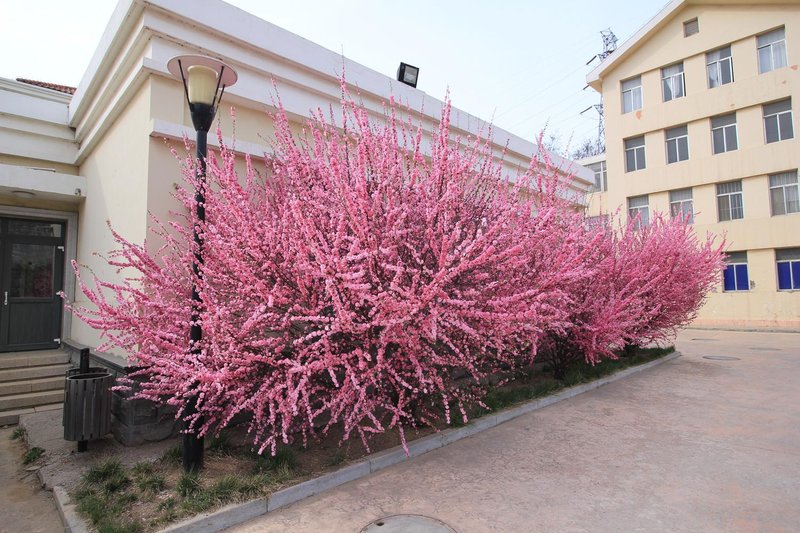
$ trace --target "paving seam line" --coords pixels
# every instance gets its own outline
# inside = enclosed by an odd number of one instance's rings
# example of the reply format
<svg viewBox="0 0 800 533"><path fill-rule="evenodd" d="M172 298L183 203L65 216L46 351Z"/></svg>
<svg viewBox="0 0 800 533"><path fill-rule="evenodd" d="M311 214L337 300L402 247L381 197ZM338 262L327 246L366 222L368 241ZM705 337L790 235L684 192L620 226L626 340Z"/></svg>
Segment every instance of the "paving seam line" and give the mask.
<svg viewBox="0 0 800 533"><path fill-rule="evenodd" d="M534 411L592 390L680 357L681 353L677 351L644 364L633 366L596 380L571 387L554 394L501 411L496 414L483 416L462 427L443 430L408 443L408 456L401 446L378 452L336 471L275 492L268 497L241 503L230 504L211 513L203 513L163 529L159 533L215 533L355 480L360 479L393 465L400 463L494 427ZM77 513L76 508L63 486L54 486L53 491L58 509L67 533L88 533L89 529L81 517Z"/></svg>

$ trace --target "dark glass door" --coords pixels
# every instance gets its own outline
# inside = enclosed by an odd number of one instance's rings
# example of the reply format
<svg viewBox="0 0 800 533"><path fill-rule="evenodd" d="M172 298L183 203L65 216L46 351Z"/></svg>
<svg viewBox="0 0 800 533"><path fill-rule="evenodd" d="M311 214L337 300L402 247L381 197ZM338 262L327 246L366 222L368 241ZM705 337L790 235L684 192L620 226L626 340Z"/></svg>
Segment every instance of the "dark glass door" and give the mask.
<svg viewBox="0 0 800 533"><path fill-rule="evenodd" d="M60 222L1 218L0 226L0 352L55 348L59 346L63 303L57 293L63 289L64 267L64 224Z"/></svg>

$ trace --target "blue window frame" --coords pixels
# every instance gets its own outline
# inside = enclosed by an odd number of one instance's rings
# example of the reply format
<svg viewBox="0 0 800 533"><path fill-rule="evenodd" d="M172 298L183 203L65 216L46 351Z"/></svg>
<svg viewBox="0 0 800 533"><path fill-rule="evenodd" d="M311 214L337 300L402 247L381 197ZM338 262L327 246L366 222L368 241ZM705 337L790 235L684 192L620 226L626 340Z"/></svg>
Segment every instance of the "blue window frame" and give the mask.
<svg viewBox="0 0 800 533"><path fill-rule="evenodd" d="M788 249L776 250L776 259L778 279L778 290L800 290L800 247L793 249Z"/></svg>
<svg viewBox="0 0 800 533"><path fill-rule="evenodd" d="M749 280L747 258L747 252L729 252L726 259L727 265L723 275L723 288L725 292L745 291L749 291Z"/></svg>

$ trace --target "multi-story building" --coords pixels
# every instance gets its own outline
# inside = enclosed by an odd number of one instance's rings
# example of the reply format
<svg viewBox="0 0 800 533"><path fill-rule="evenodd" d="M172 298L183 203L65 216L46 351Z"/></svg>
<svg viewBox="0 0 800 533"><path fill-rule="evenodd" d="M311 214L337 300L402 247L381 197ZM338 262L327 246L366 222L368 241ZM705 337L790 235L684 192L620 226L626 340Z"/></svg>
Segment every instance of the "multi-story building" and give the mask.
<svg viewBox="0 0 800 533"><path fill-rule="evenodd" d="M800 103L800 3L796 0L754 2L700 0L674 0L587 76L588 83L603 96L607 154L583 162L596 172L596 192L589 197L589 216L620 210L628 216L640 215L645 224L655 211L689 217L701 237L709 232L726 237L729 262L717 290L710 295L695 324L708 326L800 329L800 199L798 181L800 158L794 115Z"/></svg>
<svg viewBox="0 0 800 533"><path fill-rule="evenodd" d="M297 132L311 111L340 105L341 87L336 72L347 71L348 83L358 87L358 99L380 121L384 104L392 95L408 107L427 135L437 130L442 101L346 58L221 1L203 2L201 8L191 3L166 0L120 0L83 79L76 89L46 83L0 79L0 291L6 298L0 308L0 352L53 348L63 344L97 346L98 333L63 311L59 290L82 305L90 305L76 288L70 260L86 265L104 279L121 280L122 274L95 255L116 248L106 222L135 243L144 241L150 223L148 212L166 221L178 204L171 195L175 182L181 182L180 168L165 140L181 147L183 136L195 137L182 83L167 70L168 59L180 54L204 54L219 58L238 71L238 83L226 89L217 121L229 146L233 129L230 106L236 105L236 152L253 156L256 163L269 150L266 141L273 129L266 112L274 109L272 80L276 81L282 104ZM495 127L492 148L503 160L505 171L512 174L527 166L538 149L535 144ZM452 134L465 137L479 134L488 124L463 110L452 109ZM553 164L571 177L576 193L587 189L591 172L553 154ZM213 130L208 139L211 150L219 148Z"/></svg>

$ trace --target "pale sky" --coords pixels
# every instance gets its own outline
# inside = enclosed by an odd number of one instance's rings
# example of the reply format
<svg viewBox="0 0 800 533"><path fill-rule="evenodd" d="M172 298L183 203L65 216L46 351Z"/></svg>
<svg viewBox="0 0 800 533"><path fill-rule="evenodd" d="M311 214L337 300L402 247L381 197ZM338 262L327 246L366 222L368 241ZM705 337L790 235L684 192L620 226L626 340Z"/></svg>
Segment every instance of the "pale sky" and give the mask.
<svg viewBox="0 0 800 533"><path fill-rule="evenodd" d="M455 106L532 141L543 127L560 135L565 143L572 136L571 147L597 134L597 114L593 109L581 115L583 110L601 100L591 88L584 89L586 75L592 68L584 64L602 49L600 31L610 27L621 44L663 7L665 0L607 0L560 0L552 3L532 0L392 0L294 0L290 2L266 2L262 0L229 0L238 7L393 78L401 61L420 67L418 88L441 100L448 88ZM12 79L22 77L74 86L78 85L116 4L115 0L0 0L0 77Z"/></svg>

